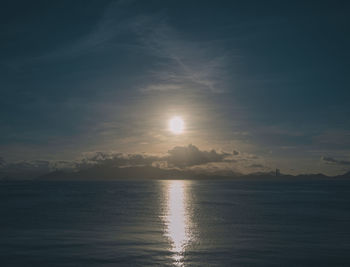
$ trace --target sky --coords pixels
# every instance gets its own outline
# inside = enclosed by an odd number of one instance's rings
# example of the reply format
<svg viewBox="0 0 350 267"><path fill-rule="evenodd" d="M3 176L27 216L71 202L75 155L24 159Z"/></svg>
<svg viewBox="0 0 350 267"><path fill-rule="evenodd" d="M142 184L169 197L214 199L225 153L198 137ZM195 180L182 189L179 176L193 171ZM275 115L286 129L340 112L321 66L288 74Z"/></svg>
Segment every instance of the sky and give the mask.
<svg viewBox="0 0 350 267"><path fill-rule="evenodd" d="M97 158L134 158L138 155L159 166L183 168L222 169L244 173L269 171L279 168L284 173L324 173L332 176L350 170L350 84L349 80L350 44L349 1L100 1L2 1L0 11L0 167L48 166L90 161ZM168 121L174 116L181 116L185 125L184 133L175 135L168 128ZM173 153L186 156L190 163L180 163Z"/></svg>

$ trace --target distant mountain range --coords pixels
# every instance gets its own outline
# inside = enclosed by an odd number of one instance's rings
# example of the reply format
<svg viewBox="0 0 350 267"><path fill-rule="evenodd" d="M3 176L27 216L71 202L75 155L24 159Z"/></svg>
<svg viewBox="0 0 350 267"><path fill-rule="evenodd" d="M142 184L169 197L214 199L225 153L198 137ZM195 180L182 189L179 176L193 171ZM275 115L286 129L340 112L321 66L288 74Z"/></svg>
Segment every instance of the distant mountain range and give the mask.
<svg viewBox="0 0 350 267"><path fill-rule="evenodd" d="M336 176L327 176L323 174L305 174L295 175L280 174L276 176L275 172L260 172L248 174L242 174L231 171L224 171L212 173L206 173L190 170L170 169L166 169L150 166L144 166L122 167L94 165L81 170L71 171L58 170L46 173L29 173L27 176L26 173L16 173L13 175L0 172L0 180L4 181L19 180L32 180L53 181L74 180L78 180L82 181L87 180L122 180L126 179L130 180L151 179L217 179L258 178L281 179L335 179L350 179L350 172Z"/></svg>
<svg viewBox="0 0 350 267"><path fill-rule="evenodd" d="M275 176L275 172L243 174L233 172L217 173L200 173L193 171L185 171L174 169L162 169L149 166L116 168L118 167L103 168L98 166L74 172L55 171L38 177L39 180L99 180L138 179L224 179L247 178L259 178L284 179L288 178L309 179L328 179L333 178L350 179L350 171L342 175L334 176L327 176L323 174L310 174L290 175L280 174L279 176Z"/></svg>

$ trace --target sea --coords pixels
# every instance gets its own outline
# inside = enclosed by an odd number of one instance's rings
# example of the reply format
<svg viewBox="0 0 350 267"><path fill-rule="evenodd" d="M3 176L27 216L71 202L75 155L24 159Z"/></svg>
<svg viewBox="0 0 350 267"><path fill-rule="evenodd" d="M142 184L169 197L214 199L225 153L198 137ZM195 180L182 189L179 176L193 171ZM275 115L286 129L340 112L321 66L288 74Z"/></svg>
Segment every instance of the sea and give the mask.
<svg viewBox="0 0 350 267"><path fill-rule="evenodd" d="M0 266L36 266L219 266L350 266L350 181L337 179L308 180L292 179L237 179L233 180L180 180L124 181L41 181L7 182L0 183Z"/></svg>

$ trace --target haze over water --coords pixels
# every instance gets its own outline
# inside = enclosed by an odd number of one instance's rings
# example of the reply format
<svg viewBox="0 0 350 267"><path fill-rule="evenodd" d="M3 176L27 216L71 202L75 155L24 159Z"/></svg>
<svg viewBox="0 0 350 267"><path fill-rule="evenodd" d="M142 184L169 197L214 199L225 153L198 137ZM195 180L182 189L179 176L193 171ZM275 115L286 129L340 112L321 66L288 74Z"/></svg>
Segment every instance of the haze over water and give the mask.
<svg viewBox="0 0 350 267"><path fill-rule="evenodd" d="M0 188L1 231L0 248L1 266L182 266L348 266L350 262L348 252L350 248L350 215L349 211L350 199L350 182L345 180L297 181L242 180L226 181L203 181L167 180L166 181L64 182L55 182L1 183Z"/></svg>

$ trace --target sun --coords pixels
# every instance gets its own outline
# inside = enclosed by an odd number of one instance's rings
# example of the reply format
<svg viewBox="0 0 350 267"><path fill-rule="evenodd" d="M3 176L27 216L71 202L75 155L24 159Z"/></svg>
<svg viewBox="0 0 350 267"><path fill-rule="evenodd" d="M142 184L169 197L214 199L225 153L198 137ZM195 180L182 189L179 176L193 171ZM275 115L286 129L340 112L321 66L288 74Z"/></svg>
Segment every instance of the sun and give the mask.
<svg viewBox="0 0 350 267"><path fill-rule="evenodd" d="M169 130L174 134L182 134L184 130L184 123L183 119L179 116L173 116L169 121Z"/></svg>

